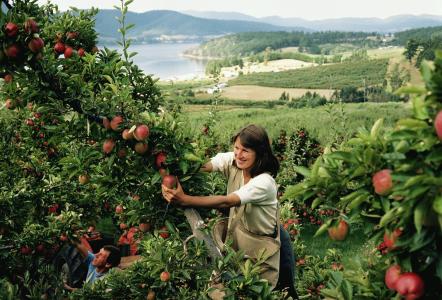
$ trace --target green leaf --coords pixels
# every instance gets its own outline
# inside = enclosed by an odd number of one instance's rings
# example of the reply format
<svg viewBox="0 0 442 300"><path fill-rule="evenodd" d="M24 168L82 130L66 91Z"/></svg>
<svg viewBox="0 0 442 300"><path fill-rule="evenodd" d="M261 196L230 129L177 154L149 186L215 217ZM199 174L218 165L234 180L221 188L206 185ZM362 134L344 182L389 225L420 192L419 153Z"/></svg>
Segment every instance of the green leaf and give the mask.
<svg viewBox="0 0 442 300"><path fill-rule="evenodd" d="M334 159L341 160L348 162L354 163L357 162L357 161L353 154L349 152L340 151L336 151L327 155L327 157L330 157Z"/></svg>
<svg viewBox="0 0 442 300"><path fill-rule="evenodd" d="M262 292L263 286L257 285L251 285L249 288L256 293L259 294Z"/></svg>
<svg viewBox="0 0 442 300"><path fill-rule="evenodd" d="M418 176L414 176L408 179L404 185L404 188L408 188L414 185L422 183L426 178L431 177L428 175L416 175Z"/></svg>
<svg viewBox="0 0 442 300"><path fill-rule="evenodd" d="M304 192L306 188L304 183L302 182L295 185L290 186L286 187L286 189L282 197L282 200L293 199Z"/></svg>
<svg viewBox="0 0 442 300"><path fill-rule="evenodd" d="M395 208L393 208L385 213L382 217L379 223L380 227L385 227L385 225L389 223L395 219L398 213L397 209Z"/></svg>
<svg viewBox="0 0 442 300"><path fill-rule="evenodd" d="M424 121L411 118L406 118L398 120L397 125L406 127L410 129L420 129L424 128L429 127L428 123Z"/></svg>
<svg viewBox="0 0 442 300"><path fill-rule="evenodd" d="M329 226L330 226L331 220L327 221L326 223L322 224L320 228L318 229L314 235L314 237L316 237L320 235L321 235L326 232Z"/></svg>
<svg viewBox="0 0 442 300"><path fill-rule="evenodd" d="M314 209L323 202L323 198L319 197L315 199L312 203L311 208Z"/></svg>
<svg viewBox="0 0 442 300"><path fill-rule="evenodd" d="M161 176L157 171L152 178L151 181L151 185L154 186L161 181Z"/></svg>
<svg viewBox="0 0 442 300"><path fill-rule="evenodd" d="M417 119L424 120L428 119L430 117L429 116L425 100L423 97L413 97L412 100L414 115Z"/></svg>
<svg viewBox="0 0 442 300"><path fill-rule="evenodd" d="M353 298L353 289L351 284L349 281L344 279L342 283L341 288L342 293L345 300L352 300Z"/></svg>
<svg viewBox="0 0 442 300"><path fill-rule="evenodd" d="M102 75L110 84L114 84L112 83L114 82L112 77L108 75Z"/></svg>
<svg viewBox="0 0 442 300"><path fill-rule="evenodd" d="M318 168L318 176L322 178L331 178L331 177L329 173L326 168L325 168L321 166L321 167Z"/></svg>
<svg viewBox="0 0 442 300"><path fill-rule="evenodd" d="M383 120L382 118L377 120L371 129L370 134L370 136L374 139L376 139L378 136L383 124Z"/></svg>
<svg viewBox="0 0 442 300"><path fill-rule="evenodd" d="M347 207L351 210L358 207L369 198L367 194L363 194L365 195L361 195L352 201Z"/></svg>
<svg viewBox="0 0 442 300"><path fill-rule="evenodd" d="M134 26L135 28L135 24L128 24L126 27L126 29L127 31L133 28Z"/></svg>
<svg viewBox="0 0 442 300"><path fill-rule="evenodd" d="M418 204L414 211L414 222L417 232L420 233L422 229L423 221L424 218L426 214L426 207L424 202L422 202Z"/></svg>
<svg viewBox="0 0 442 300"><path fill-rule="evenodd" d="M436 274L438 278L439 276L439 280L442 281L442 257L440 256L439 256L435 265L436 265Z"/></svg>
<svg viewBox="0 0 442 300"><path fill-rule="evenodd" d="M431 83L433 69L432 66L429 61L425 60L421 63L420 69L422 77L428 86L429 84L430 86L430 81Z"/></svg>
<svg viewBox="0 0 442 300"><path fill-rule="evenodd" d="M189 166L189 164L185 161L183 160L179 162L179 166L183 173L184 174L186 174L188 170Z"/></svg>
<svg viewBox="0 0 442 300"><path fill-rule="evenodd" d="M295 172L296 172L302 175L306 178L309 178L311 173L311 172L308 168L301 166L294 166L294 168Z"/></svg>
<svg viewBox="0 0 442 300"><path fill-rule="evenodd" d="M435 198L432 206L434 211L438 214L442 216L442 196L439 196Z"/></svg>
<svg viewBox="0 0 442 300"><path fill-rule="evenodd" d="M439 150L434 149L434 151L433 151L425 158L425 162L427 163L431 163L431 162L435 163L439 163L442 162L442 151L437 151Z"/></svg>
<svg viewBox="0 0 442 300"><path fill-rule="evenodd" d="M184 158L189 161L200 162L204 161L199 157L193 153L189 152L187 152L184 154Z"/></svg>

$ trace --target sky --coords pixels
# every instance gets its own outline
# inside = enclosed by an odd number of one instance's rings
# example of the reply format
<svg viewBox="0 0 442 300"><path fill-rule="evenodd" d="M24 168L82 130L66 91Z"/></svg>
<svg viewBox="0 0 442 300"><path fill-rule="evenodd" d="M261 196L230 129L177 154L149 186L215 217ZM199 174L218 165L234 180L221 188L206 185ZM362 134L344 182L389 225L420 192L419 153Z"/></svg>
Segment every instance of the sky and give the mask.
<svg viewBox="0 0 442 300"><path fill-rule="evenodd" d="M330 0L221 0L158 0L154 1L150 0L135 0L129 7L129 11L140 12L163 9L179 11L193 10L202 11L211 11L238 12L258 17L270 16L293 17L297 17L312 20L331 18L352 17L373 17L384 18L395 15L404 14L412 14L416 15L423 14L442 15L442 0ZM95 7L105 9L112 9L114 5L120 5L120 1L116 0L52 0L52 4L57 4L60 10L66 10L69 6L73 6L83 9L89 8L93 5ZM39 3L45 3L47 0L38 0Z"/></svg>

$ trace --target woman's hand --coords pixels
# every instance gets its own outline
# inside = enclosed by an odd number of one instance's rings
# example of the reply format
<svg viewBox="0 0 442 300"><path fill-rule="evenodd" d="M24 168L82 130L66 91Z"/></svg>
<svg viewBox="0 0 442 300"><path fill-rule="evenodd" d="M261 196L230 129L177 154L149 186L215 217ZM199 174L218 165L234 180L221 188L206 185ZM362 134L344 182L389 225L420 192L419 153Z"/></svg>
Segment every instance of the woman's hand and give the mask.
<svg viewBox="0 0 442 300"><path fill-rule="evenodd" d="M176 203L174 202L181 203L184 199L184 198L186 195L183 190L178 180L177 181L177 185L176 189L172 189L167 187L164 185L162 185L162 193L165 200L171 203Z"/></svg>

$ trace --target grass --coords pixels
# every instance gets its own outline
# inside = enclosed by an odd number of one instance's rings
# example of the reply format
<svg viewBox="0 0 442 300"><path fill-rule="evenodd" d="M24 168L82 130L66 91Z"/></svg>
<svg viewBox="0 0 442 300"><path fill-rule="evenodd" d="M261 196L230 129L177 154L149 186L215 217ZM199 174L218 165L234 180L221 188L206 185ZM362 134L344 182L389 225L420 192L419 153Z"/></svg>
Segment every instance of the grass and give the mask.
<svg viewBox="0 0 442 300"><path fill-rule="evenodd" d="M229 81L229 85L255 85L272 87L293 88L326 89L340 89L347 86L354 86L359 87L382 84L384 80L388 64L388 59L378 59L356 62L347 62L330 65L326 65L280 72L274 73L275 72L256 73L245 75L241 75L235 79Z"/></svg>
<svg viewBox="0 0 442 300"><path fill-rule="evenodd" d="M300 237L306 247L307 254L316 256L324 257L328 249L333 248L340 250L343 255L343 264L346 265L351 264L353 259L358 255L365 252L367 245L367 237L362 228L357 227L354 229L351 228L345 241L334 241L329 238L327 234L323 234L317 237L313 237L318 227L308 224L303 226Z"/></svg>
<svg viewBox="0 0 442 300"><path fill-rule="evenodd" d="M239 129L247 124L254 123L263 126L268 131L270 138L276 138L282 129L286 130L289 133L302 127L306 129L312 137L318 139L320 143L324 145L328 144L334 140L334 134L339 132L347 138L353 135L361 127L370 128L377 119L384 118L384 127L392 127L399 118L407 117L411 115L411 109L409 105L402 103L388 103L370 103L348 104L343 105L343 111L340 111L339 105L327 106L323 106L315 108L291 109L286 107L260 108L254 108L220 111L217 114L218 120L213 133L218 136L221 143L228 143L230 136ZM207 111L194 111L183 114L183 117L187 127L190 132L199 132L203 125L210 117Z"/></svg>

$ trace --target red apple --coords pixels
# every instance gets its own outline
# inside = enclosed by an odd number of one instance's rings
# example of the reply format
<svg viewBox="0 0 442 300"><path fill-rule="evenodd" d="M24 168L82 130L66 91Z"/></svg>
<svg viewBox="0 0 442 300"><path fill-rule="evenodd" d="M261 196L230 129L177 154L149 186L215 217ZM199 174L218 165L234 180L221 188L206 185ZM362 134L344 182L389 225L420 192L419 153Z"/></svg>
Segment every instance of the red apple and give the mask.
<svg viewBox="0 0 442 300"><path fill-rule="evenodd" d="M108 118L106 117L105 116L102 120L102 122L103 126L107 129L111 129L110 124L110 122Z"/></svg>
<svg viewBox="0 0 442 300"><path fill-rule="evenodd" d="M424 283L422 279L418 274L412 272L408 272L399 276L395 284L396 290L400 295L405 296L405 300L412 300L420 298L425 292L424 287Z"/></svg>
<svg viewBox="0 0 442 300"><path fill-rule="evenodd" d="M66 46L64 53L64 57L67 58L67 59L72 57L74 49L73 51L73 48L68 46L67 48Z"/></svg>
<svg viewBox="0 0 442 300"><path fill-rule="evenodd" d="M137 142L139 143L136 143L134 148L135 152L139 153L137 154L142 154L146 153L148 149L148 145L142 142Z"/></svg>
<svg viewBox="0 0 442 300"><path fill-rule="evenodd" d="M18 33L18 27L15 23L9 22L5 25L5 31L7 36L10 37L15 37Z"/></svg>
<svg viewBox="0 0 442 300"><path fill-rule="evenodd" d="M393 185L391 174L391 170L389 169L386 169L379 171L373 175L372 179L372 183L376 193L380 195L384 195L388 193L391 189Z"/></svg>
<svg viewBox="0 0 442 300"><path fill-rule="evenodd" d="M33 120L31 119L27 119L26 121L26 125L30 126L34 126L35 124Z"/></svg>
<svg viewBox="0 0 442 300"><path fill-rule="evenodd" d="M66 37L69 39L76 39L78 37L78 33L76 32L70 31L66 33Z"/></svg>
<svg viewBox="0 0 442 300"><path fill-rule="evenodd" d="M396 290L396 283L399 278L401 274L401 267L398 265L392 265L386 270L385 277L385 283L387 287L391 290Z"/></svg>
<svg viewBox="0 0 442 300"><path fill-rule="evenodd" d="M44 46L44 42L41 38L37 37L39 38L33 38L28 44L28 48L34 53L40 52L41 50Z"/></svg>
<svg viewBox="0 0 442 300"><path fill-rule="evenodd" d="M33 33L37 33L39 32L39 28L37 22L33 19L27 19L24 25L24 28L25 32L29 34Z"/></svg>
<svg viewBox="0 0 442 300"><path fill-rule="evenodd" d="M128 226L124 223L120 223L119 226L120 229L123 230L127 229Z"/></svg>
<svg viewBox="0 0 442 300"><path fill-rule="evenodd" d="M171 175L167 175L163 177L162 184L166 186L166 187L171 189L175 189L177 185L177 181L175 176Z"/></svg>
<svg viewBox="0 0 442 300"><path fill-rule="evenodd" d="M340 220L338 224L338 225L332 227L328 229L328 232L331 239L336 241L340 241L345 240L346 237L348 233L349 228L348 223L343 220Z"/></svg>
<svg viewBox="0 0 442 300"><path fill-rule="evenodd" d="M44 252L45 250L45 248L43 244L38 244L40 245L37 245L35 249L37 253L41 253L40 254Z"/></svg>
<svg viewBox="0 0 442 300"><path fill-rule="evenodd" d="M118 150L117 155L119 158L123 158L127 156L127 150L125 148L121 148L123 149Z"/></svg>
<svg viewBox="0 0 442 300"><path fill-rule="evenodd" d="M85 50L83 48L79 48L77 52L80 57L83 57L85 54Z"/></svg>
<svg viewBox="0 0 442 300"><path fill-rule="evenodd" d="M168 230L166 226L162 226L160 229L159 234L163 239L167 239L169 236Z"/></svg>
<svg viewBox="0 0 442 300"><path fill-rule="evenodd" d="M149 290L148 294L147 295L146 300L154 300L156 297L156 295L154 291L153 290Z"/></svg>
<svg viewBox="0 0 442 300"><path fill-rule="evenodd" d="M129 129L124 129L122 133L122 136L124 140L132 140L134 136L133 137L133 133L131 133Z"/></svg>
<svg viewBox="0 0 442 300"><path fill-rule="evenodd" d="M160 275L160 280L164 282L165 282L169 281L170 277L170 276L169 272L165 271L163 271Z"/></svg>
<svg viewBox="0 0 442 300"><path fill-rule="evenodd" d="M13 59L17 58L20 54L20 49L18 45L17 44L13 44L11 45L5 49L5 55L9 58Z"/></svg>
<svg viewBox="0 0 442 300"><path fill-rule="evenodd" d="M4 77L4 82L7 83L11 83L13 79L13 76L10 74L6 74Z"/></svg>
<svg viewBox="0 0 442 300"><path fill-rule="evenodd" d="M121 205L117 205L115 209L115 213L118 214L122 213L123 211L123 206Z"/></svg>
<svg viewBox="0 0 442 300"><path fill-rule="evenodd" d="M159 171L160 176L163 178L167 175L168 175L168 171L166 169L162 168L160 168Z"/></svg>
<svg viewBox="0 0 442 300"><path fill-rule="evenodd" d="M51 214L57 213L57 212L59 208L59 204L55 203L57 204L52 204L52 205L48 207L48 212Z"/></svg>
<svg viewBox="0 0 442 300"><path fill-rule="evenodd" d="M132 195L132 199L135 201L139 201L140 200L140 196L135 194L136 195Z"/></svg>
<svg viewBox="0 0 442 300"><path fill-rule="evenodd" d="M64 233L62 234L61 234L59 238L60 240L60 241L64 242L68 241L68 236Z"/></svg>
<svg viewBox="0 0 442 300"><path fill-rule="evenodd" d="M79 183L83 185L88 183L90 179L89 175L87 174L81 174L83 175L79 175L78 179Z"/></svg>
<svg viewBox="0 0 442 300"><path fill-rule="evenodd" d="M139 229L143 232L145 232L149 231L151 226L150 223L140 223L139 225Z"/></svg>
<svg viewBox="0 0 442 300"><path fill-rule="evenodd" d="M11 99L7 99L5 102L5 107L8 109L14 109L15 107L15 102Z"/></svg>
<svg viewBox="0 0 442 300"><path fill-rule="evenodd" d="M117 116L114 117L110 123L112 130L116 131L120 131L120 127L124 120L122 116L117 115Z"/></svg>
<svg viewBox="0 0 442 300"><path fill-rule="evenodd" d="M438 112L434 121L434 126L438 137L442 142L442 110Z"/></svg>
<svg viewBox="0 0 442 300"><path fill-rule="evenodd" d="M22 246L20 249L21 254L26 255L30 255L32 253L32 249L28 246Z"/></svg>
<svg viewBox="0 0 442 300"><path fill-rule="evenodd" d="M54 51L59 54L60 54L64 53L66 49L64 44L61 42L57 42L54 46Z"/></svg>
<svg viewBox="0 0 442 300"><path fill-rule="evenodd" d="M389 231L385 231L383 239L385 245L388 249L393 250L396 248L395 245L395 243L400 235L402 234L402 230L398 228L391 232Z"/></svg>
<svg viewBox="0 0 442 300"><path fill-rule="evenodd" d="M133 134L136 140L141 141L143 141L147 139L149 135L149 127L146 125L142 124L142 125L137 126Z"/></svg>
<svg viewBox="0 0 442 300"><path fill-rule="evenodd" d="M103 152L107 154L111 153L115 146L115 143L113 139L106 139L104 143L103 144Z"/></svg>
<svg viewBox="0 0 442 300"><path fill-rule="evenodd" d="M159 168L163 167L163 166L165 163L167 159L167 157L166 153L162 152L161 152L157 154L155 162L157 167Z"/></svg>

